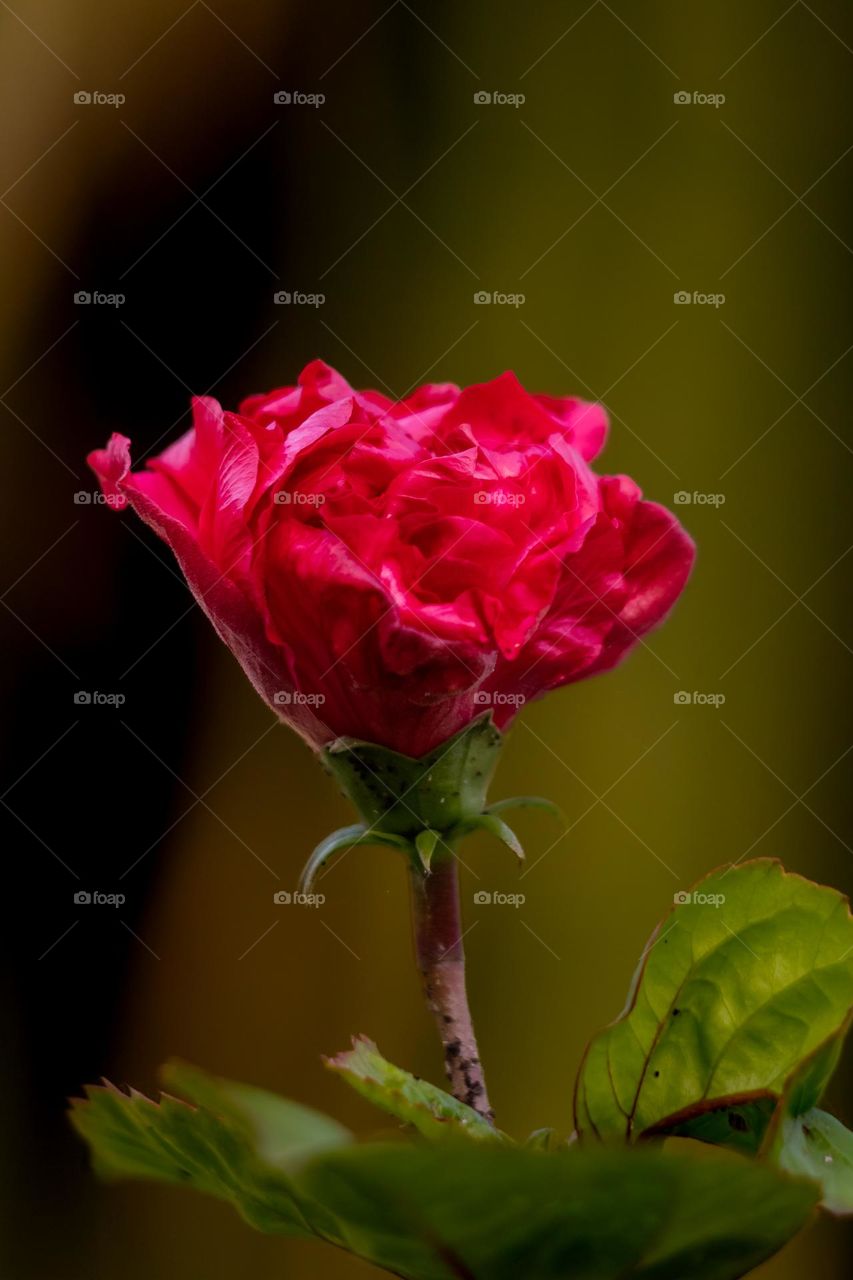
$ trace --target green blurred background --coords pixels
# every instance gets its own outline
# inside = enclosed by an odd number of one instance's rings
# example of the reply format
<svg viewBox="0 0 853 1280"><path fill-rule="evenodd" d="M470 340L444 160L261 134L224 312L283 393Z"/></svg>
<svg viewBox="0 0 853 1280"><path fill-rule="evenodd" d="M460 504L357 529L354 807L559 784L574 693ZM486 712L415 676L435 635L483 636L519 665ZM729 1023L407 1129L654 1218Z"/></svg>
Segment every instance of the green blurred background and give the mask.
<svg viewBox="0 0 853 1280"><path fill-rule="evenodd" d="M634 475L652 499L720 495L679 509L700 550L694 577L672 620L614 674L561 692L523 712L508 741L495 795L533 791L558 798L574 824L564 839L539 815L519 818L530 861L523 880L495 846L471 842L463 881L471 989L492 1096L505 1129L570 1128L573 1075L588 1035L619 1011L641 945L676 891L722 862L758 853L848 890L851 884L849 539L851 330L848 197L853 16L843 1L488 3L163 2L117 8L97 0L16 0L0 9L4 120L2 357L5 474L17 477L2 507L6 641L3 770L10 866L21 880L6 916L24 926L4 964L4 1280L196 1280L370 1276L375 1271L329 1250L256 1236L220 1205L148 1186L97 1187L63 1118L63 1097L100 1073L153 1090L158 1063L174 1054L318 1105L366 1134L376 1117L323 1071L318 1058L364 1030L391 1059L438 1081L442 1065L412 965L404 864L385 850L352 851L323 882L323 911L276 909L272 890L292 883L309 848L349 814L300 741L276 726L196 610L153 536L72 495L93 488L81 458L118 428L141 450L182 429L188 394L212 389L230 407L245 393L289 382L318 354L356 383L401 395L422 380L478 381L512 367L531 389L604 399L614 423L601 467ZM760 1272L768 1280L849 1275L849 1229L824 1220ZM128 906L114 918L73 904L79 886L127 893ZM78 688L125 691L121 713L73 705ZM474 906L480 888L525 893L522 909ZM78 289L125 293L121 308L74 305ZM325 294L323 306L275 305L277 291ZM121 106L74 103L75 92L125 94ZM479 291L525 295L522 305L475 304ZM321 106L273 101L280 91L326 96ZM843 1069L830 1101L850 1124ZM679 291L725 300L675 303Z"/></svg>

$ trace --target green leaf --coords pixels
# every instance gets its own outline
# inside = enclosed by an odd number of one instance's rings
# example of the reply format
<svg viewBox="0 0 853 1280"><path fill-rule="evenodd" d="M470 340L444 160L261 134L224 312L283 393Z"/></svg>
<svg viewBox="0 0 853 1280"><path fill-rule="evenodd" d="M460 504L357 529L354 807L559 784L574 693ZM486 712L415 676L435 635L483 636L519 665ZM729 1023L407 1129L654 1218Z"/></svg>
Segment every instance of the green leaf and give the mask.
<svg viewBox="0 0 853 1280"><path fill-rule="evenodd" d="M625 1012L590 1042L578 1078L575 1097L576 1127L580 1135L629 1139L681 1126L714 1108L731 1109L781 1096L790 1075L845 1026L853 995L853 926L847 901L837 892L788 873L774 860L763 859L712 873L677 904L651 937L634 979ZM809 1086L813 1093L832 1063L825 1053ZM760 1123L761 1108L749 1112L750 1124Z"/></svg>
<svg viewBox="0 0 853 1280"><path fill-rule="evenodd" d="M455 827L448 835L448 840L454 841L477 830L483 830L494 836L508 847L520 861L524 859L524 851L517 837L510 827L501 819L492 813L485 812Z"/></svg>
<svg viewBox="0 0 853 1280"><path fill-rule="evenodd" d="M798 1116L815 1107L822 1097L824 1090L838 1063L843 1046L844 1039L851 1023L851 1010L847 1017L829 1037L799 1062L785 1083L781 1107L784 1113Z"/></svg>
<svg viewBox="0 0 853 1280"><path fill-rule="evenodd" d="M777 1159L781 1167L789 1173L815 1179L821 1186L823 1207L836 1214L853 1214L853 1133L834 1117L818 1109L813 1109L799 1116L788 1115L782 1121Z"/></svg>
<svg viewBox="0 0 853 1280"><path fill-rule="evenodd" d="M363 823L358 823L338 829L320 841L311 854L301 874L299 885L300 891L307 893L311 891L316 874L331 856L345 848L370 845L392 847L409 853L410 846L408 841L399 836L389 833L372 830Z"/></svg>
<svg viewBox="0 0 853 1280"><path fill-rule="evenodd" d="M707 1159L697 1158L696 1150L668 1152L652 1148L601 1148L548 1153L514 1147L448 1143L437 1146L363 1146L328 1155L306 1171L305 1184L315 1199L334 1204L351 1248L395 1274L415 1280L520 1280L735 1280L769 1257L809 1218L817 1190L809 1184L787 1180L773 1168L708 1148Z"/></svg>
<svg viewBox="0 0 853 1280"><path fill-rule="evenodd" d="M431 1138L464 1133L471 1137L489 1141L501 1140L502 1136L479 1114L444 1091L385 1060L374 1043L364 1036L353 1038L353 1049L325 1060L326 1066L338 1074L359 1093L380 1108L412 1126L425 1136Z"/></svg>
<svg viewBox="0 0 853 1280"><path fill-rule="evenodd" d="M306 1159L330 1148L339 1150L352 1140L349 1132L330 1118L261 1090L217 1079L193 1068L176 1064L164 1070L165 1077L197 1104L193 1106L164 1094L157 1104L135 1091L125 1094L111 1085L88 1087L86 1099L73 1099L71 1121L92 1148L95 1169L103 1178L140 1177L182 1184L231 1202L248 1222L262 1231L308 1236L317 1232L306 1220L300 1193L291 1176Z"/></svg>
<svg viewBox="0 0 853 1280"><path fill-rule="evenodd" d="M849 1021L849 1017L832 1036L798 1064L785 1083L781 1097L776 1093L759 1091L753 1095L744 1094L728 1099L717 1099L687 1107L683 1113L669 1116L645 1132L644 1137L665 1136L687 1137L714 1145L725 1146L749 1155L767 1154L776 1145L776 1134L785 1115L797 1116L810 1109L819 1100L837 1062Z"/></svg>
<svg viewBox="0 0 853 1280"><path fill-rule="evenodd" d="M407 1280L570 1280L735 1280L775 1252L808 1219L818 1194L816 1184L793 1179L770 1165L686 1144L661 1147L570 1148L554 1153L464 1139L352 1145L345 1131L305 1110L244 1086L231 1085L184 1066L171 1075L197 1102L194 1107L165 1096L159 1104L109 1087L89 1090L89 1100L75 1104L74 1121L93 1148L99 1168L113 1176L132 1176L179 1181L228 1201L252 1224L264 1231L326 1239ZM306 1158L305 1139L315 1132L315 1155ZM287 1138L295 1131L297 1158Z"/></svg>

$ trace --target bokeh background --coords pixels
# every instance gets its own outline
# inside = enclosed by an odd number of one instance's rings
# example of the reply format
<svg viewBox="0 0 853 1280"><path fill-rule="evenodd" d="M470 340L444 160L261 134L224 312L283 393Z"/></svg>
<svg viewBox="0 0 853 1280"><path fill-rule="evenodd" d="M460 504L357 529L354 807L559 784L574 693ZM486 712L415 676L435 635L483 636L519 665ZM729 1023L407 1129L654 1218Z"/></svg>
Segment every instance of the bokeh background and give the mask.
<svg viewBox="0 0 853 1280"><path fill-rule="evenodd" d="M315 841L349 814L302 744L275 723L190 600L163 547L135 521L73 498L94 488L83 455L119 428L144 452L184 428L189 393L210 391L231 407L247 392L291 382L307 360L322 355L356 383L402 395L421 380L477 381L512 367L530 388L604 399L614 420L604 465L634 475L653 499L703 495L680 509L700 548L694 579L672 620L615 673L526 708L508 742L495 794L534 791L559 798L574 824L563 839L537 814L519 818L531 865L520 886L509 856L473 841L463 882L472 995L493 1097L505 1128L570 1127L572 1079L587 1037L619 1010L638 952L674 893L715 865L750 854L777 854L795 871L850 889L850 542L851 238L848 215L853 15L844 0L494 2L156 0L118 7L99 0L3 0L2 22L2 452L3 797L6 867L2 1021L4 1280L205 1280L378 1274L329 1250L256 1236L220 1205L150 1186L98 1187L64 1118L64 1097L102 1074L154 1090L158 1063L174 1054L317 1104L366 1134L376 1117L322 1069L318 1058L365 1030L390 1058L439 1081L441 1061L411 963L404 864L386 850L353 851L324 879L322 911L275 908ZM768 1280L849 1275L849 1229L824 1220L761 1271ZM476 888L525 893L522 909L474 906ZM125 893L122 910L75 905L78 888ZM79 689L123 694L123 707L74 705ZM74 303L77 291L125 295L122 305ZM277 291L325 295L322 305L275 303ZM851 1122L842 1069L830 1101ZM324 95L321 104L274 102L280 93ZM74 101L78 93L125 95L121 104ZM525 298L477 305L479 290Z"/></svg>

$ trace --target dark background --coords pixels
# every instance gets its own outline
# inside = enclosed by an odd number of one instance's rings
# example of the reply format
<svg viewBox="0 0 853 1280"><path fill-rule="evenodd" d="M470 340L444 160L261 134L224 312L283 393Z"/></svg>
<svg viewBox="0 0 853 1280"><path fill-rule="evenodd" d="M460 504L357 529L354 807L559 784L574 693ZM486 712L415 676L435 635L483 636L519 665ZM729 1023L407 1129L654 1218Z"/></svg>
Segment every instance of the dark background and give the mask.
<svg viewBox="0 0 853 1280"><path fill-rule="evenodd" d="M3 117L2 293L3 555L3 808L6 860L0 1192L8 1222L3 1280L205 1280L376 1274L344 1256L255 1235L220 1205L150 1186L98 1187L64 1118L64 1097L102 1074L152 1090L159 1062L175 1054L319 1105L365 1133L376 1120L318 1064L362 1029L394 1060L439 1081L441 1066L410 959L404 865L386 850L353 851L326 880L323 911L285 913L271 902L319 837L349 815L300 742L276 725L195 607L163 547L131 517L73 499L95 489L83 457L117 428L151 451L185 428L189 393L212 391L230 408L246 393L290 382L318 354L359 384L401 395L423 380L477 381L513 367L529 388L604 399L614 420L603 467L635 475L649 496L672 505L675 492L723 495L723 504L684 504L680 513L699 544L698 568L674 619L617 672L527 708L510 738L495 794L535 791L558 798L574 823L564 840L538 815L518 820L531 857L521 910L475 907L474 889L520 889L509 857L473 842L464 890L472 991L492 1095L507 1130L571 1126L571 1084L586 1038L619 1010L641 945L676 891L721 862L761 853L849 891L853 835L849 810L851 367L849 179L853 16L842 0L483 3L153 3L117 7L93 0L15 0L0 7ZM846 1226L825 1220L761 1271L767 1278L849 1275ZM74 904L79 888L125 894L121 909ZM473 304L479 289L526 295L520 307ZM322 307L274 304L277 290L325 294ZM77 290L125 294L123 306L74 304ZM78 690L122 694L122 707L74 704ZM281 90L326 95L321 106L274 103ZM122 106L74 103L78 92L125 94ZM678 690L725 696L724 705L676 704ZM475 103L481 91L526 95L522 106ZM674 303L678 291L726 295L721 305ZM851 1123L842 1069L830 1104ZM725 94L724 104L674 102L680 93Z"/></svg>

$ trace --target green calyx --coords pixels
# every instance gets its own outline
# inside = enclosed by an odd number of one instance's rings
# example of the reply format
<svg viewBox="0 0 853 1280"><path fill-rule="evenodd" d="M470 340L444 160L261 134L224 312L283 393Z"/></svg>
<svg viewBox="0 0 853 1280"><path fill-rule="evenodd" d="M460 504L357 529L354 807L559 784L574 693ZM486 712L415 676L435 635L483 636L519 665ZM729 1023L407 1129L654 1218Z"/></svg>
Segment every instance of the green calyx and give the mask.
<svg viewBox="0 0 853 1280"><path fill-rule="evenodd" d="M429 753L416 759L376 744L349 738L339 738L321 753L321 761L364 820L334 832L316 846L302 874L301 888L308 892L317 873L333 854L356 845L384 845L407 853L415 867L428 874L433 857L451 854L454 842L479 828L493 834L522 859L524 854L516 835L497 813L511 807L540 807L560 815L556 806L538 797L520 797L488 806L487 795L504 739L487 712Z"/></svg>
<svg viewBox="0 0 853 1280"><path fill-rule="evenodd" d="M411 837L425 829L444 831L482 812L485 806L487 790L495 770L503 739L488 714L480 717L450 739L418 760L378 745L349 738L338 739L323 752L322 761L367 822L384 831Z"/></svg>

